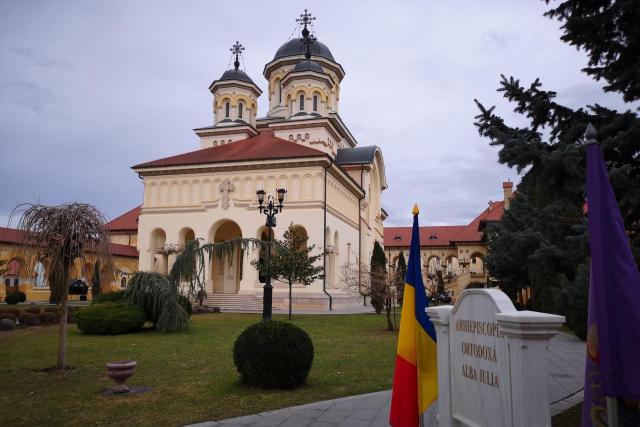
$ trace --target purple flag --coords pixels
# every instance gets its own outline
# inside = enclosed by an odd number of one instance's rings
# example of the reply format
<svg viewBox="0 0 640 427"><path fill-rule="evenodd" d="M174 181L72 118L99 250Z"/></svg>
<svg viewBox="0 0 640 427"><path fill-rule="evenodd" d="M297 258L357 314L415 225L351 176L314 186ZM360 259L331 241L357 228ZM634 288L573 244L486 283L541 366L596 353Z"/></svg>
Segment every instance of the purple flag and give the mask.
<svg viewBox="0 0 640 427"><path fill-rule="evenodd" d="M583 427L605 425L607 417L605 396L640 401L640 276L631 251L621 215L608 175L602 152L595 139L595 129L589 124L585 133L587 141L587 186L588 220L591 261L589 297L587 352L582 420Z"/></svg>

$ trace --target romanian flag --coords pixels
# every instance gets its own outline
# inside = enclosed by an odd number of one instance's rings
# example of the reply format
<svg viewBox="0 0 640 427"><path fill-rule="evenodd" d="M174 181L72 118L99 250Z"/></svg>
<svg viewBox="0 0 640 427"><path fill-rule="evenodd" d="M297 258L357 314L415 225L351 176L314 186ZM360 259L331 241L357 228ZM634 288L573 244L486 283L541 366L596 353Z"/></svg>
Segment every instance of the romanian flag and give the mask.
<svg viewBox="0 0 640 427"><path fill-rule="evenodd" d="M438 393L437 380L437 367L436 336L434 327L425 311L428 303L421 272L419 231L418 220L419 211L417 205L413 209L413 226L402 308L391 403L390 424L394 427L401 427L418 426L419 418L437 398Z"/></svg>

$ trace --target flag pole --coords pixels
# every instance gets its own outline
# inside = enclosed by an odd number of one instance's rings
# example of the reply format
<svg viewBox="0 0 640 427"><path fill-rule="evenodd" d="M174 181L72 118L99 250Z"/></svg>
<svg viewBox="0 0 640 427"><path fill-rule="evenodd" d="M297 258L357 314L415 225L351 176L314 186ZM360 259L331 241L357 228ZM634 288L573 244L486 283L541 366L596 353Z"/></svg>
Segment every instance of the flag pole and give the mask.
<svg viewBox="0 0 640 427"><path fill-rule="evenodd" d="M607 426L612 427L618 427L619 424L618 402L617 398L606 396L607 414Z"/></svg>

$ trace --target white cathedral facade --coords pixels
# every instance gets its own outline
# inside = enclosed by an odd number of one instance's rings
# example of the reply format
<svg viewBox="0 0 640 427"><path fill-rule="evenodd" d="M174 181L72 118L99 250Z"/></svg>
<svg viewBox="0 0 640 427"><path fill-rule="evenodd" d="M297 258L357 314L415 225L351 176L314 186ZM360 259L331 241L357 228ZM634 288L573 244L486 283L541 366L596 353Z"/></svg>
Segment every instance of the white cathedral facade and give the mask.
<svg viewBox="0 0 640 427"><path fill-rule="evenodd" d="M261 189L274 196L278 187L288 190L283 210L278 216L273 238L280 239L291 222L304 228L311 244L324 254L325 278L307 286L294 286L293 307L322 309L362 303L362 298L344 291L340 283L340 266L369 262L375 239L383 244L383 222L387 216L382 207L382 191L387 188L383 158L379 147L359 145L339 115L340 84L346 73L328 48L309 33L305 17L301 34L282 45L262 72L268 84L266 93L240 68L238 58L242 48L237 42L232 51L237 55L235 65L211 84L213 124L194 130L201 144L198 150L133 166L144 182L144 200L139 212L137 231L137 246L139 253L139 270L167 272L181 247L190 239L199 238L206 242L221 242L240 237L266 238L264 215L259 214L256 192ZM214 259L206 264L207 291L211 299L225 295L259 299L263 293L257 270L250 263L260 255L256 249L250 253L236 253L231 261ZM286 307L288 303L287 286L274 280L273 307ZM259 118L257 100L261 95L269 98L269 110Z"/></svg>

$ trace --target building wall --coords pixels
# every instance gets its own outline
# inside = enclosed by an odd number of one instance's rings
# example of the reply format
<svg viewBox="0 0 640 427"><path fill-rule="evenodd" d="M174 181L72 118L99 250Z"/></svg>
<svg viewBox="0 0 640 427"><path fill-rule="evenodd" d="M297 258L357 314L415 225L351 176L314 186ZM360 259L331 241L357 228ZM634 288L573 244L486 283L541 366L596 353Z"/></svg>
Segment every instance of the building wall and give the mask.
<svg viewBox="0 0 640 427"><path fill-rule="evenodd" d="M13 280L18 279L18 289L26 294L27 301L48 302L50 295L50 289L46 280L47 262L43 261L43 283L39 280L36 271L36 260L25 258L18 244L0 244L0 259L9 262L14 259L18 259L22 266L18 276L5 274L0 277L0 300L5 300L7 293L6 280L10 280L13 285ZM136 272L138 263L136 258L114 256L113 260L115 271L102 273L102 292L108 292L120 289L122 277L128 278L130 274ZM88 300L91 300L91 282L94 270L95 259L89 253L84 260L79 259L75 262L72 274L72 279L84 279L89 286ZM70 300L78 297L70 296Z"/></svg>

